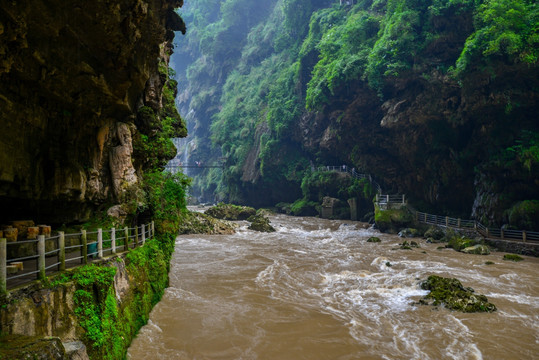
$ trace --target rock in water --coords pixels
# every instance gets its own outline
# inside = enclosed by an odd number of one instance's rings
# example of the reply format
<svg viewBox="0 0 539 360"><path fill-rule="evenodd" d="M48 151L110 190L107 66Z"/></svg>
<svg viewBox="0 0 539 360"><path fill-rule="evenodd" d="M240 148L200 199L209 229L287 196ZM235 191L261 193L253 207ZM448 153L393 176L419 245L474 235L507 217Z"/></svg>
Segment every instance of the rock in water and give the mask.
<svg viewBox="0 0 539 360"><path fill-rule="evenodd" d="M423 289L431 292L418 302L421 304L438 306L442 304L449 309L464 312L492 312L497 310L495 305L488 302L486 295L477 295L472 288L464 288L458 279L452 278L445 278L434 275L430 275L427 280L423 281L419 286Z"/></svg>
<svg viewBox="0 0 539 360"><path fill-rule="evenodd" d="M273 232L277 231L270 225L270 223L269 219L261 215L254 215L250 217L247 220L251 222L251 225L248 227L249 229L261 232Z"/></svg>
<svg viewBox="0 0 539 360"><path fill-rule="evenodd" d="M256 210L252 207L227 204L221 203L205 211L205 215L206 214L218 219L229 220L247 220L251 216L256 215Z"/></svg>
<svg viewBox="0 0 539 360"><path fill-rule="evenodd" d="M474 245L476 246L467 247L462 250L463 253L471 254L484 255L488 255L490 254L490 250L488 246L486 245Z"/></svg>
<svg viewBox="0 0 539 360"><path fill-rule="evenodd" d="M372 236L374 237L369 237L371 238L367 239L367 243L368 242L378 243L381 242L380 238L376 237Z"/></svg>
<svg viewBox="0 0 539 360"><path fill-rule="evenodd" d="M421 232L419 230L412 228L407 228L402 230L398 233L399 238L400 237L411 238L415 237L419 237L421 236Z"/></svg>

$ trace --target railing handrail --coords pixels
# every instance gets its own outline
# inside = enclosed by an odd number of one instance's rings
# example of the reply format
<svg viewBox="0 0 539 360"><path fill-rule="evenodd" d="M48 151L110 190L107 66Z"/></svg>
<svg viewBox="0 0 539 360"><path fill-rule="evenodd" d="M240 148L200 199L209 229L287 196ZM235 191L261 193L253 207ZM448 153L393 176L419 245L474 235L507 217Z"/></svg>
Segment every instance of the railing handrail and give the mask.
<svg viewBox="0 0 539 360"><path fill-rule="evenodd" d="M155 236L155 228L153 220L152 222L131 228L127 227L121 228L100 229L90 232L83 230L79 233L65 233L61 231L53 236L38 235L37 239L8 242L6 238L0 238L0 294L7 294L7 281L35 274L38 274L38 279L45 279L47 271L58 265L58 272L65 270L65 262L82 259L82 264L88 263L88 257L96 255L99 259L103 258L103 243L111 246L104 249L112 254L116 254L118 248L123 248L123 252L128 251L131 240L135 240L134 246L144 246L145 242ZM27 271L21 274L17 274L7 277L7 266L13 264L15 271L18 272L15 264L26 261L24 260L30 260L37 261L38 267L37 271ZM12 258L8 258L8 247L26 245L30 248L29 255ZM66 259L66 250L80 249L81 256L74 258ZM65 238L80 238L80 243L76 245L65 246ZM46 265L46 257L53 257L57 255L57 261L51 264ZM53 242L53 246L46 251L46 244ZM88 246L96 244L96 248L90 252ZM123 245L116 245L117 240L123 240ZM33 279L29 279L21 283L22 284L33 281ZM88 235L92 235L92 239L89 242ZM103 234L110 234L105 239ZM121 235L116 238L116 234Z"/></svg>
<svg viewBox="0 0 539 360"><path fill-rule="evenodd" d="M528 241L539 242L539 232L520 230L489 228L476 220L462 219L436 215L420 212L414 210L417 220L424 223L460 229L473 229L486 238L496 238L504 240L520 240L524 242ZM331 171L344 172L348 173L354 177L362 179L368 179L373 186L377 189L376 201L379 205L402 204L406 204L405 194L382 194L382 190L379 184L374 181L371 175L356 172L355 168L351 168L345 164L340 166L321 166L316 169L319 171ZM421 216L423 220L420 220Z"/></svg>
<svg viewBox="0 0 539 360"><path fill-rule="evenodd" d="M442 216L416 211L415 213L417 221L428 224L459 229L473 229L486 238L490 238L506 240L520 240L524 242L531 241L539 241L539 232L498 228L490 228L475 220L447 217L449 216Z"/></svg>

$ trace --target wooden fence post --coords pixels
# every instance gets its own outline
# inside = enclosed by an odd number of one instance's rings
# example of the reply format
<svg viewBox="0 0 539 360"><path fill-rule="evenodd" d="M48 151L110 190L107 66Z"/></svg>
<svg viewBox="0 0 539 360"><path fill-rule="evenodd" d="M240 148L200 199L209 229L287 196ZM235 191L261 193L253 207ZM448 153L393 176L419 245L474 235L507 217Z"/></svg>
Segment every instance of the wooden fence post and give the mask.
<svg viewBox="0 0 539 360"><path fill-rule="evenodd" d="M389 200L390 202L389 198L389 194L387 195L386 196L387 203L389 206Z"/></svg>
<svg viewBox="0 0 539 360"><path fill-rule="evenodd" d="M87 239L87 235L86 230L82 230L81 239L82 247L81 251L82 261L83 264L87 264L88 262L88 258Z"/></svg>
<svg viewBox="0 0 539 360"><path fill-rule="evenodd" d="M155 224L153 220L151 223L151 230L152 238L156 237L155 236Z"/></svg>
<svg viewBox="0 0 539 360"><path fill-rule="evenodd" d="M523 242L526 242L527 241L526 236L526 231L522 231L522 236Z"/></svg>
<svg viewBox="0 0 539 360"><path fill-rule="evenodd" d="M101 259L103 258L103 237L102 230L100 227L97 231L97 244L98 258Z"/></svg>
<svg viewBox="0 0 539 360"><path fill-rule="evenodd" d="M46 268L45 257L45 236L43 235L38 235L38 279L43 280L46 278L46 271L45 266Z"/></svg>
<svg viewBox="0 0 539 360"><path fill-rule="evenodd" d="M6 295L7 293L7 239L5 238L0 238L0 294L2 295Z"/></svg>
<svg viewBox="0 0 539 360"><path fill-rule="evenodd" d="M460 228L461 228L461 220L459 217L457 220L457 227Z"/></svg>
<svg viewBox="0 0 539 360"><path fill-rule="evenodd" d="M129 251L129 228L127 227L124 228L125 240L125 251Z"/></svg>
<svg viewBox="0 0 539 360"><path fill-rule="evenodd" d="M501 239L504 239L504 231L502 227L500 230Z"/></svg>
<svg viewBox="0 0 539 360"><path fill-rule="evenodd" d="M66 267L65 258L65 235L63 231L59 231L59 238L58 242L59 246L59 252L58 256L59 266L59 271L65 271Z"/></svg>
<svg viewBox="0 0 539 360"><path fill-rule="evenodd" d="M111 230L111 248L112 254L116 254L116 236L115 229L114 226Z"/></svg>
<svg viewBox="0 0 539 360"><path fill-rule="evenodd" d="M449 223L449 218L447 215L445 218L445 226L448 227Z"/></svg>
<svg viewBox="0 0 539 360"><path fill-rule="evenodd" d="M138 234L139 236L138 230L138 226L135 226L134 231L135 229L135 246L136 248L139 244L138 243Z"/></svg>
<svg viewBox="0 0 539 360"><path fill-rule="evenodd" d="M142 246L144 246L146 238L145 240L145 224L142 224L141 227L141 240Z"/></svg>
<svg viewBox="0 0 539 360"><path fill-rule="evenodd" d="M405 194L402 194L402 203L404 206L405 202Z"/></svg>

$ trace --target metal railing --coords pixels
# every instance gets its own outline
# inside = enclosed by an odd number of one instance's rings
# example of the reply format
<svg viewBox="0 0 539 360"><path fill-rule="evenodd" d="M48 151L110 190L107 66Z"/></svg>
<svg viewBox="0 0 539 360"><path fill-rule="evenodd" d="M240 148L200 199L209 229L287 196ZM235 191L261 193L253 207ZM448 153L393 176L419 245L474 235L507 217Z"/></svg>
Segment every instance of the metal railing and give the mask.
<svg viewBox="0 0 539 360"><path fill-rule="evenodd" d="M430 214L416 211L412 209L415 214L417 221L428 224L458 229L471 229L476 231L482 236L486 238L512 241L531 242L539 242L539 232L519 230L512 230L492 228L487 227L475 220L470 220ZM316 168L319 171L331 171L344 172L348 173L354 177L360 179L368 179L372 185L376 188L377 192L376 197L376 203L382 208L390 208L393 206L406 205L406 198L404 194L397 194L393 195L383 194L380 185L373 180L371 175L358 173L353 168L343 165L341 166L324 166Z"/></svg>
<svg viewBox="0 0 539 360"><path fill-rule="evenodd" d="M63 271L68 267L75 267L89 263L94 259L100 259L105 256L127 251L131 248L145 245L146 240L153 238L155 234L154 221L150 223L131 228L126 227L122 229L100 229L90 232L83 230L79 233L65 233L59 230L57 235L48 237L38 234L37 239L8 242L6 238L0 238L0 294L7 294L7 288L28 283L37 278L42 280L53 273Z"/></svg>
<svg viewBox="0 0 539 360"><path fill-rule="evenodd" d="M477 221L457 218L453 218L446 216L441 216L415 211L416 221L432 225L458 229L469 229L477 231L483 237L491 239L498 239L511 241L532 242L539 242L539 232L519 230L512 230L496 228L489 228Z"/></svg>

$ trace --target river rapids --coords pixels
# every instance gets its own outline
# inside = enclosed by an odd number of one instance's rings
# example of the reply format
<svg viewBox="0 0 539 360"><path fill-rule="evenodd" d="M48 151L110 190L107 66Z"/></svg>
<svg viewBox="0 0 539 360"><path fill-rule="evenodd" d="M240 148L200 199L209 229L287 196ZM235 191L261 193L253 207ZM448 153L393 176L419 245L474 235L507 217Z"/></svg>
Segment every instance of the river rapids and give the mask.
<svg viewBox="0 0 539 360"><path fill-rule="evenodd" d="M382 234L357 222L276 215L269 217L277 232L268 234L249 230L245 221L235 235L187 235L176 238L176 249L171 262L170 283L162 299L151 312L148 324L141 329L128 351L128 359L291 359L539 359L539 285L537 281L539 259L530 257L519 263L502 261L503 253L493 252L488 256L468 255L449 249L439 249L440 244L429 244L419 238L420 248L401 250L398 245L403 239L394 235ZM428 292L420 289L419 283L430 275L458 278L465 287L473 287L477 293L486 295L498 308L497 312L468 314L422 305L413 305ZM371 236L380 236L382 243L365 242Z"/></svg>

